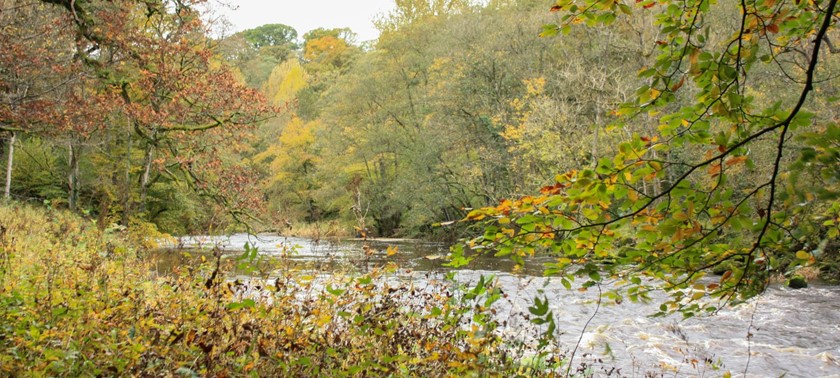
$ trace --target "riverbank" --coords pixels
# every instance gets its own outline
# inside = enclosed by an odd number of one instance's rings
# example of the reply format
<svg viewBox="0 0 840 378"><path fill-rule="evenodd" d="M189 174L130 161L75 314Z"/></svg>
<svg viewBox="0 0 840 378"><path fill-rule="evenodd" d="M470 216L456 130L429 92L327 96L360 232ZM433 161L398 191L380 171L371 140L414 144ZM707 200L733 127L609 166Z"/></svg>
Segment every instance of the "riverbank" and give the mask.
<svg viewBox="0 0 840 378"><path fill-rule="evenodd" d="M172 373L191 376L465 376L488 374L512 376L529 367L517 364L512 356L499 353L500 339L491 332L495 325L476 310L498 293L489 287L465 294L444 282L424 288L423 301L404 302L414 291L408 286L382 284L395 267L379 267L362 276L332 275L327 282L314 283L314 278L293 269L283 270L280 262L234 261L205 257L196 266L180 267L167 276L154 273L148 258L148 241L162 237L151 228L142 228L144 235L119 228L103 229L68 212L13 204L0 206L0 371L0 375L97 376L153 376ZM283 273L268 282L227 281L226 272L234 262ZM308 300L300 302L302 292Z"/></svg>

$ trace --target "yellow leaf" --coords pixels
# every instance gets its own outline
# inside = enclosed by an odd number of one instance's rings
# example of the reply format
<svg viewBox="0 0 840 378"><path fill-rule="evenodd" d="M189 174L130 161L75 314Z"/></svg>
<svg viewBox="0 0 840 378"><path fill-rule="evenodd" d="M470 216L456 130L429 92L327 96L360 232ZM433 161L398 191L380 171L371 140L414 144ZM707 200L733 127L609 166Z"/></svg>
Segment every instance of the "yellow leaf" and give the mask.
<svg viewBox="0 0 840 378"><path fill-rule="evenodd" d="M329 323L332 319L332 317L328 315L325 315L320 317L316 320L316 324L319 326L323 326Z"/></svg>
<svg viewBox="0 0 840 378"><path fill-rule="evenodd" d="M651 167L657 171L663 170L662 169L662 167L660 163L655 161L648 162Z"/></svg>
<svg viewBox="0 0 840 378"><path fill-rule="evenodd" d="M572 260L568 258L561 258L557 259L557 264L562 267L566 266L572 263Z"/></svg>
<svg viewBox="0 0 840 378"><path fill-rule="evenodd" d="M486 216L482 212L478 210L474 210L467 215L467 219L477 221L483 220Z"/></svg>
<svg viewBox="0 0 840 378"><path fill-rule="evenodd" d="M652 88L651 88L649 92L650 94L650 99L653 100L657 99L661 93L662 92L656 89Z"/></svg>

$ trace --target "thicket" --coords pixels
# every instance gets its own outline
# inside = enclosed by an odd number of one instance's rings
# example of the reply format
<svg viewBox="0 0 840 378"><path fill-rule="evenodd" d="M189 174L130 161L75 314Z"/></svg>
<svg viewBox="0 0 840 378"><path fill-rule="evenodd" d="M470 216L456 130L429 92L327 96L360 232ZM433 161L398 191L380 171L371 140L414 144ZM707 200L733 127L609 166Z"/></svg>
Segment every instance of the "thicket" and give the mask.
<svg viewBox="0 0 840 378"><path fill-rule="evenodd" d="M395 266L381 266L359 275L314 272L280 259L263 259L253 247L237 258L196 256L191 263L167 273L158 273L148 252L160 235L153 226L103 229L67 211L8 204L0 206L0 376L152 376L173 374L188 376L513 376L518 374L541 375L547 372L534 369L533 359L523 359L524 350L507 346L496 333L490 309L502 293L489 282L467 289L443 278L421 286L399 279ZM233 267L257 277L251 280L229 278ZM541 368L551 367L543 360Z"/></svg>

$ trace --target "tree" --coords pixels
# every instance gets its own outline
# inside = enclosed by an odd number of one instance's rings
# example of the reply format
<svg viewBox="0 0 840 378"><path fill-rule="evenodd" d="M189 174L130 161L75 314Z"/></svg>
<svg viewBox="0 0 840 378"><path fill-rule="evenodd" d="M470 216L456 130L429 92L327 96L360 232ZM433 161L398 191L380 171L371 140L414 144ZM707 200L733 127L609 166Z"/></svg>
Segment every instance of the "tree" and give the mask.
<svg viewBox="0 0 840 378"><path fill-rule="evenodd" d="M424 21L424 19L461 13L469 11L474 2L467 0L395 0L396 8L387 15L379 19L375 23L378 29L384 33L396 31L400 27Z"/></svg>
<svg viewBox="0 0 840 378"><path fill-rule="evenodd" d="M237 80L235 72L215 55L214 46L196 8L202 1L95 1L33 0L3 4L0 64L0 87L4 92L0 107L0 123L3 130L30 135L34 140L24 145L44 152L44 157L37 156L27 160L62 167L61 175L68 207L75 210L84 199L105 220L113 208L122 212L123 224L141 212L152 220L186 202L182 196L189 190L214 204L226 207L234 217L243 217L242 207L260 204L246 188L257 179L234 157L244 150L240 141L248 137L249 126L275 113L256 90L247 88ZM54 200L55 191L40 191L50 195L44 200ZM96 180L97 186L83 185L86 180ZM204 206L206 212L217 211L213 206Z"/></svg>
<svg viewBox="0 0 840 378"><path fill-rule="evenodd" d="M220 146L241 138L240 131L259 120L268 111L258 93L239 84L227 66L214 62L202 34L193 35L201 31L196 12L184 10L153 19L148 28L133 35L131 46L122 46L137 56L127 68L131 71L118 74L126 78L121 85L127 116L132 120L135 132L144 143L143 171L141 175L139 209L143 211L148 190L157 178L152 174L172 176L171 168L184 172L183 179L200 190L205 183L195 175L194 163L217 155L213 152Z"/></svg>
<svg viewBox="0 0 840 378"><path fill-rule="evenodd" d="M328 29L320 28L309 31L304 35L303 60L305 70L310 76L309 85L297 93L297 113L303 120L310 121L316 119L324 107L322 103L322 96L333 84L340 75L347 71L361 51L355 44L356 35L349 28L340 28Z"/></svg>
<svg viewBox="0 0 840 378"><path fill-rule="evenodd" d="M792 2L768 0L741 1L739 5L702 0L622 1L561 0L550 9L559 14L560 23L543 26L543 35L561 38L578 24L590 28L614 25L617 19L654 13L659 31L655 61L638 75L644 82L631 100L615 108L611 130L621 130L651 114L659 125L654 133L633 135L611 156L599 159L595 167L582 167L559 175L539 193L471 212L466 219L484 222L484 233L467 244L475 250L487 250L519 260L536 253L550 253L558 259L547 267L547 273L560 275L566 286L576 277L585 277L584 288L609 280L616 281L619 288L607 294L616 301L645 299L649 290L661 286L671 297L661 308L663 312L678 311L689 316L758 294L767 286L769 277L776 272L788 273L797 266L813 262L825 242L837 239L836 220L840 209L834 176L818 194L800 184L809 173L788 170L819 165L823 181L836 172L835 153L836 115L813 113L826 103L837 103L821 94L835 92L836 56L830 55L838 12L835 0ZM721 268L723 275L713 282L699 281L711 268ZM469 247L455 247L455 264L467 261Z"/></svg>
<svg viewBox="0 0 840 378"><path fill-rule="evenodd" d="M50 121L51 117L61 106L61 95L79 79L78 66L74 60L72 46L72 36L64 32L63 28L68 20L55 18L56 14L43 5L35 2L23 2L19 4L10 2L3 2L0 14L0 74L0 131L9 134L9 141L7 145L7 158L4 196L9 199L14 162L14 148L21 134L50 128L44 124Z"/></svg>
<svg viewBox="0 0 840 378"><path fill-rule="evenodd" d="M275 206L274 210L285 218L294 217L310 222L316 222L321 219L322 209L316 205L313 193L323 182L314 178L320 159L314 146L315 137L313 132L320 126L317 121L305 123L299 118L293 116L289 121L285 123L279 136L266 150L255 157L258 162L268 162L270 173L268 178L265 182L265 192L271 196L271 201Z"/></svg>
<svg viewBox="0 0 840 378"><path fill-rule="evenodd" d="M296 40L298 35L296 30L289 26L281 24L269 24L240 32L219 41L218 52L229 63L238 68L243 75L246 83L253 88L260 88L267 79L272 70L278 65L294 57L299 47Z"/></svg>
<svg viewBox="0 0 840 378"><path fill-rule="evenodd" d="M289 47L291 49L296 49L296 41L298 34L296 30L290 26L282 24L267 24L255 28L243 31L242 34L247 41L256 49L260 49L264 47L275 46Z"/></svg>
<svg viewBox="0 0 840 378"><path fill-rule="evenodd" d="M294 101L298 92L307 86L308 76L305 70L297 60L290 60L275 67L272 71L263 87L263 91L266 97L276 106L285 106Z"/></svg>
<svg viewBox="0 0 840 378"><path fill-rule="evenodd" d="M344 28L329 29L320 28L307 32L304 36L304 45L303 58L307 63L307 70L312 73L326 73L332 71L344 69L348 66L359 50L354 44L356 38L355 34L350 29Z"/></svg>

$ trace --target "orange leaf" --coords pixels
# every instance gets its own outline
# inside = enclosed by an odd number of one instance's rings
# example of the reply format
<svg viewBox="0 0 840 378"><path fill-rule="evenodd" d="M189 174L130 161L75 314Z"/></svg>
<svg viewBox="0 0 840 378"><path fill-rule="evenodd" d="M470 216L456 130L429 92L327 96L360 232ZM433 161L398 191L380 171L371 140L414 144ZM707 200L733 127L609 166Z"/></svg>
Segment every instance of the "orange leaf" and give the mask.
<svg viewBox="0 0 840 378"><path fill-rule="evenodd" d="M680 81L671 87L671 91L675 91L674 92L681 88L684 84L685 80L685 76L683 76Z"/></svg>
<svg viewBox="0 0 840 378"><path fill-rule="evenodd" d="M736 157L729 159L726 163L727 166L731 166L737 164L742 163L747 160L747 157L745 156L739 156L737 157Z"/></svg>
<svg viewBox="0 0 840 378"><path fill-rule="evenodd" d="M777 24L773 23L774 24L767 25L766 30L771 33L776 34L780 32L779 27Z"/></svg>

